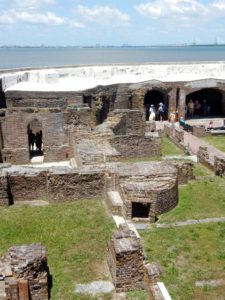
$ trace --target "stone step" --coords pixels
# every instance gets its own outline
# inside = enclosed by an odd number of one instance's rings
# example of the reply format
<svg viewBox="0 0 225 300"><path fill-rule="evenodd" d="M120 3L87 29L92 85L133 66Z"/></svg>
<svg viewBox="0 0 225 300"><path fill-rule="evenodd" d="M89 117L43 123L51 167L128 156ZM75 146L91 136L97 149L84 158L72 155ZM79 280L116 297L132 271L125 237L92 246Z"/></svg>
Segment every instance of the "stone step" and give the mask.
<svg viewBox="0 0 225 300"><path fill-rule="evenodd" d="M107 194L107 203L110 209L112 214L122 215L122 212L123 202L120 195L118 191L108 191Z"/></svg>

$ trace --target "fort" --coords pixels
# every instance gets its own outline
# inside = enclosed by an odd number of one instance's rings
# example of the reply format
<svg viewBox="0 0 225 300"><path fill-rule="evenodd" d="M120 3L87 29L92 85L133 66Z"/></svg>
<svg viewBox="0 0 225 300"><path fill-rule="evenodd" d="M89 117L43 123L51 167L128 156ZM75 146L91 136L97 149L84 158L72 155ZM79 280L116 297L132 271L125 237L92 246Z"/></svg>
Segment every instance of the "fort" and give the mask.
<svg viewBox="0 0 225 300"><path fill-rule="evenodd" d="M168 120L170 113L176 113L177 117L185 117L185 107L190 99L197 100L202 104L204 100L211 109L207 118L217 117L222 119L225 115L225 63L214 64L210 64L131 66L114 66L61 68L40 70L21 70L2 73L0 81L0 205L10 205L46 199L50 202L74 201L91 198L102 195L111 214L120 216L126 220L140 220L155 223L158 216L174 208L179 201L178 184L187 183L189 179L194 179L192 162L165 161L125 162L131 158L155 158L161 156L161 139L164 134L185 150L183 129L173 127L167 122L164 128L153 121L148 121L150 104L158 105L161 101L167 109L165 119ZM108 262L115 287L119 291L125 291L131 288L143 288L146 281L155 286L154 274L159 275L160 271L154 269L155 265L146 266L142 249L138 239L128 226L123 225L108 243L109 255ZM215 174L224 176L224 158L215 157ZM31 134L39 134L40 148L32 145ZM207 161L206 149L200 149L199 160ZM43 298L33 295L30 299L48 299L45 281ZM196 126L194 135L201 135L200 129ZM133 261L134 266L129 265L127 261ZM21 253L18 249L12 249L8 252L15 251ZM7 296L9 300L18 298ZM202 120L202 124L206 126L206 121ZM153 287L150 293L156 292Z"/></svg>

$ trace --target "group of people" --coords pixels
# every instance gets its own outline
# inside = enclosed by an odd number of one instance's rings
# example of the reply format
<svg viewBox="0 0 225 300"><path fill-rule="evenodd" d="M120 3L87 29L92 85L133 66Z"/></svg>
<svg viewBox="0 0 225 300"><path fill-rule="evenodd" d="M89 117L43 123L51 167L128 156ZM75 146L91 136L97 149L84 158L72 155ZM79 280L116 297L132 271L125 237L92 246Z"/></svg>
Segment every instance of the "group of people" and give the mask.
<svg viewBox="0 0 225 300"><path fill-rule="evenodd" d="M29 148L31 153L34 153L34 151L38 154L42 154L42 130L41 130L35 134L33 133L31 129L30 129L28 134L29 142Z"/></svg>
<svg viewBox="0 0 225 300"><path fill-rule="evenodd" d="M166 108L165 103L164 105L161 101L158 105L157 109L154 104L151 104L149 110L149 118L146 119L149 120L147 119L151 120L156 120L163 121L166 117Z"/></svg>
<svg viewBox="0 0 225 300"><path fill-rule="evenodd" d="M201 104L198 100L194 101L194 103L192 99L190 99L185 108L185 117L187 118L191 118L203 116L207 116L209 115L211 111L211 107L208 105L206 100L203 100Z"/></svg>

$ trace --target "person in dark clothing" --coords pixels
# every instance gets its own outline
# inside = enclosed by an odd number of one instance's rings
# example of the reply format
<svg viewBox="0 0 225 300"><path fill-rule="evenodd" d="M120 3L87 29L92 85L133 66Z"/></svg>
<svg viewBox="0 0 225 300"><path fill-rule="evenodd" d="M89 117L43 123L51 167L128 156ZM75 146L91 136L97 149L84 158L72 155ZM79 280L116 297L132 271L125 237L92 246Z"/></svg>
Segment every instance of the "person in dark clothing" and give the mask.
<svg viewBox="0 0 225 300"><path fill-rule="evenodd" d="M29 147L30 151L33 151L34 149L35 136L31 129L30 128L28 136L29 142Z"/></svg>
<svg viewBox="0 0 225 300"><path fill-rule="evenodd" d="M42 132L37 132L36 135L36 147L38 151L38 154L41 154L42 142Z"/></svg>

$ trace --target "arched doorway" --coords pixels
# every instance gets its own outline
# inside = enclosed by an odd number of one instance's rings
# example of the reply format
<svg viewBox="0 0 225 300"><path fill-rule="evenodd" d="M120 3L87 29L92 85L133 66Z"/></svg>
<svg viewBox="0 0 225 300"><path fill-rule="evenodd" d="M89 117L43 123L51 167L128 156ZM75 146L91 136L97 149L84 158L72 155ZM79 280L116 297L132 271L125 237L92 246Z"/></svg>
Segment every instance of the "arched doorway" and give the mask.
<svg viewBox="0 0 225 300"><path fill-rule="evenodd" d="M36 156L42 156L43 154L43 142L42 127L42 123L37 119L33 119L28 125L27 129L28 137L28 143L29 149L30 159Z"/></svg>
<svg viewBox="0 0 225 300"><path fill-rule="evenodd" d="M164 107L164 119L167 119L167 112L168 102L168 98L165 94L158 90L149 90L145 95L144 99L144 103L146 120L149 120L149 110L151 105L153 105L157 113L157 111L160 103L163 103ZM157 114L156 115L157 117Z"/></svg>
<svg viewBox="0 0 225 300"><path fill-rule="evenodd" d="M223 116L222 110L223 112L222 101L222 94L220 90L211 88L205 88L207 89L202 89L198 91L191 93L186 96L186 102L187 110L186 117L189 118L195 117L196 118L219 117ZM192 116L190 113L190 106L191 100L194 104L194 111Z"/></svg>

